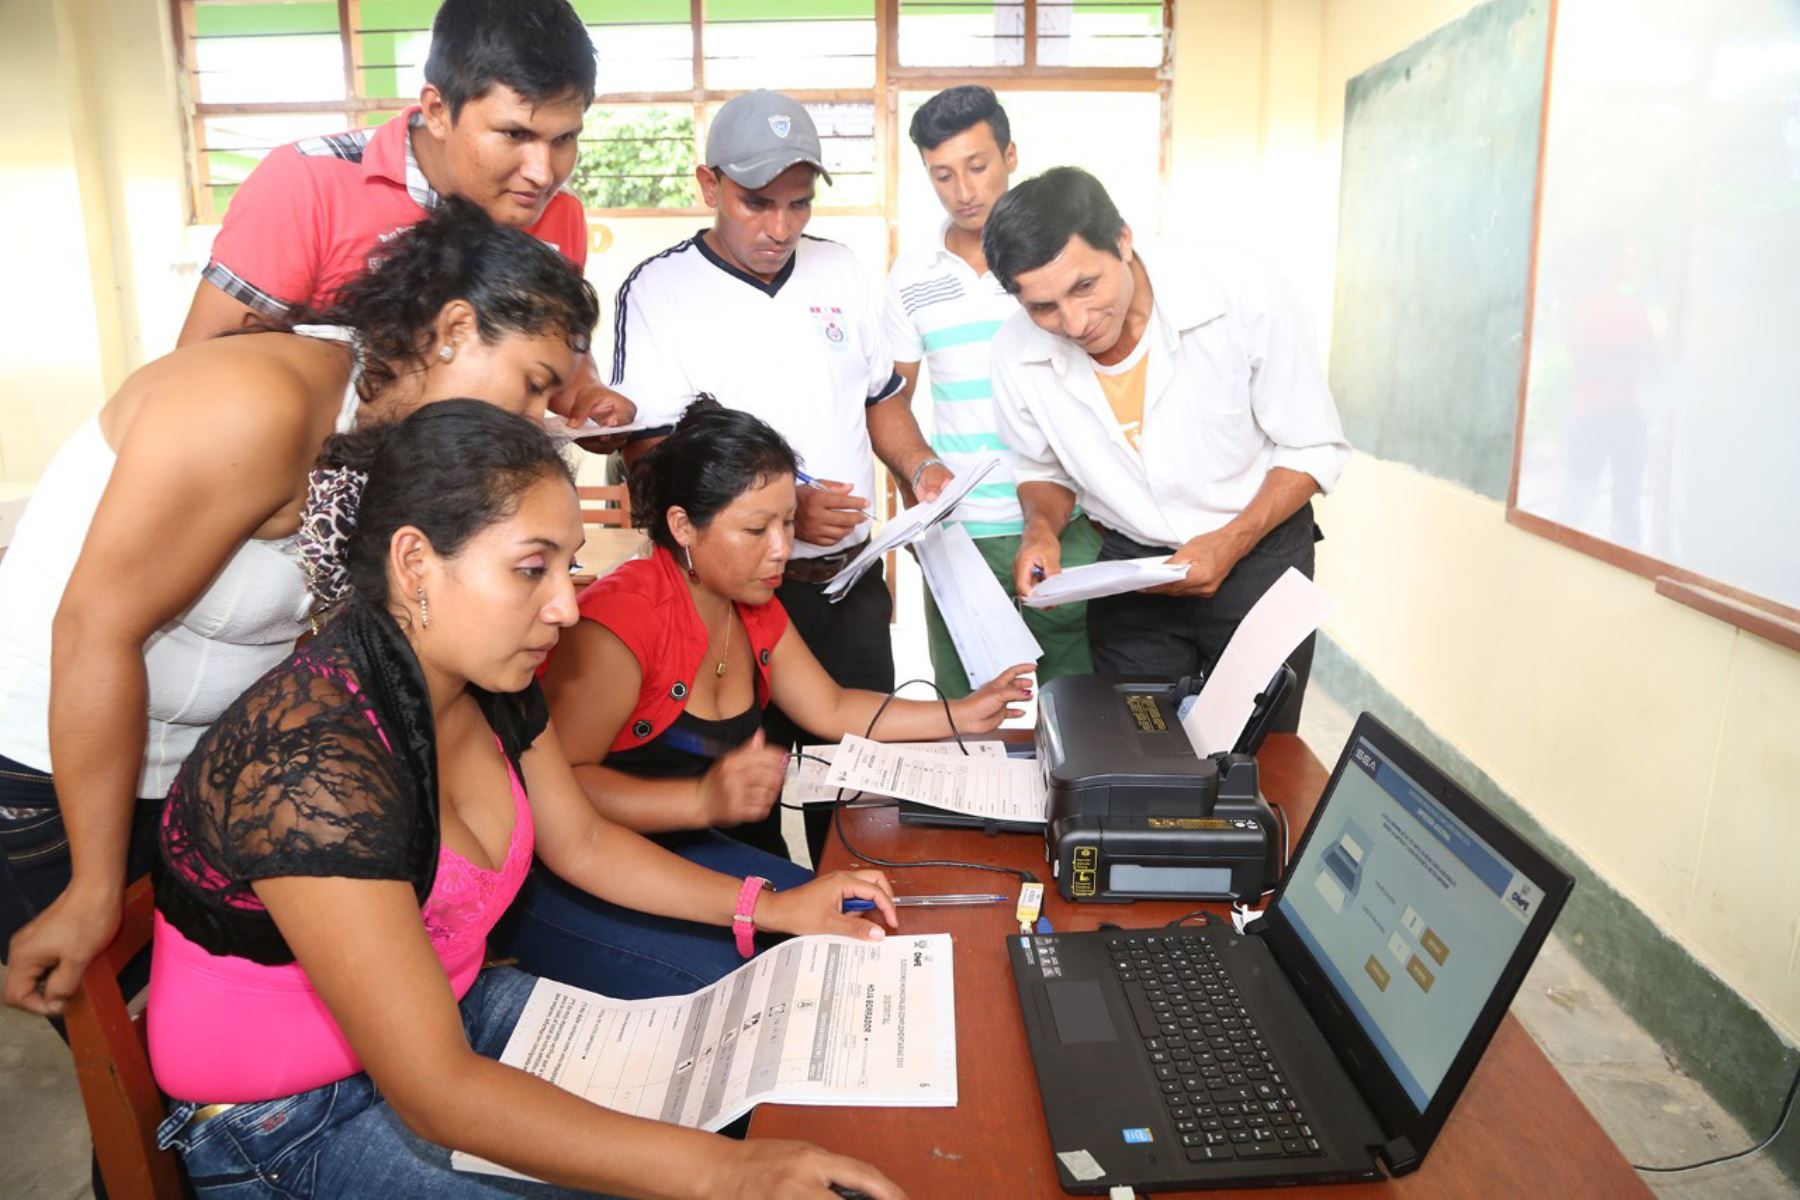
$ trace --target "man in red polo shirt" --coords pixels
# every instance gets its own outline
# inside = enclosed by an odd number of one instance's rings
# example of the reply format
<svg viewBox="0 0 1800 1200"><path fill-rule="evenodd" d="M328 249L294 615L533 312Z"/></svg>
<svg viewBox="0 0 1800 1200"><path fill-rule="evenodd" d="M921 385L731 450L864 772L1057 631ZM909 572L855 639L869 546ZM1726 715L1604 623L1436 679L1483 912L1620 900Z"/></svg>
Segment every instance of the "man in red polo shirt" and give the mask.
<svg viewBox="0 0 1800 1200"><path fill-rule="evenodd" d="M420 103L377 127L308 138L275 149L253 170L232 200L179 338L178 346L239 328L251 313L278 318L296 304L324 310L340 287L379 261L382 244L424 217L441 195L458 194L478 204L498 223L524 229L561 251L578 269L586 267L587 235L583 205L563 187L575 167L584 114L596 91L596 65L591 39L568 0L446 0L435 16ZM556 407L577 422L590 414L603 424L623 423L634 414L630 402L596 385L590 362Z"/></svg>

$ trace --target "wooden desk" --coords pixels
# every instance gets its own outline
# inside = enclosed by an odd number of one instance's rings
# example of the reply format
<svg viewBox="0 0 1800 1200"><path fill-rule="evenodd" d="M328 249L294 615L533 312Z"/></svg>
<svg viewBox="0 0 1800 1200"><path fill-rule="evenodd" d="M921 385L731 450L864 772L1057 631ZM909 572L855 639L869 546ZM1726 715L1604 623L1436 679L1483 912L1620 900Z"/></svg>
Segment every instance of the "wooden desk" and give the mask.
<svg viewBox="0 0 1800 1200"><path fill-rule="evenodd" d="M650 544L644 534L636 529L589 525L584 527L586 538L576 560L580 567L573 578L578 590L632 558L649 556Z"/></svg>
<svg viewBox="0 0 1800 1200"><path fill-rule="evenodd" d="M1004 940L1017 931L1010 906L904 910L903 931L950 932L955 939L959 1104L955 1109L824 1108L764 1105L752 1117L751 1136L805 1139L877 1165L918 1200L975 1197L991 1200L1061 1196ZM1358 1197L1645 1197L1650 1192L1520 1024L1509 1014L1419 1172L1385 1183L1283 1190L1348 1200ZM1074 904L1062 901L1049 880L1041 839L1018 835L989 837L967 830L901 828L892 808L839 813L853 844L883 858L960 858L1032 869L1047 883L1046 913L1058 931L1091 930L1105 921L1126 927L1157 926L1198 906L1192 903ZM1329 774L1296 736L1273 735L1259 756L1263 793L1284 806L1296 838L1309 819ZM967 870L921 868L892 872L898 893L984 890L987 883ZM827 870L854 865L834 834L823 859ZM1187 1193L1194 1196L1269 1196L1269 1190Z"/></svg>

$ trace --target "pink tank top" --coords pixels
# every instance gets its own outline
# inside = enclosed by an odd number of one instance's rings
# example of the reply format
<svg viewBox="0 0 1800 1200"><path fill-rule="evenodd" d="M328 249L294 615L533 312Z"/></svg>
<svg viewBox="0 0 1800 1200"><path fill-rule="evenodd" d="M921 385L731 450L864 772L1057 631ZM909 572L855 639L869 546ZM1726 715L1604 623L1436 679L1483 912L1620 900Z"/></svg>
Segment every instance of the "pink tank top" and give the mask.
<svg viewBox="0 0 1800 1200"><path fill-rule="evenodd" d="M237 957L212 955L181 934L158 913L155 918L152 969L146 1013L150 1060L159 1087L170 1097L204 1103L255 1102L297 1094L360 1073L361 1063L298 962L270 967ZM473 984L484 959L486 938L520 888L533 858L534 828L524 786L507 761L516 820L505 860L497 871L479 868L448 848L440 846L437 874L420 915L459 1002Z"/></svg>

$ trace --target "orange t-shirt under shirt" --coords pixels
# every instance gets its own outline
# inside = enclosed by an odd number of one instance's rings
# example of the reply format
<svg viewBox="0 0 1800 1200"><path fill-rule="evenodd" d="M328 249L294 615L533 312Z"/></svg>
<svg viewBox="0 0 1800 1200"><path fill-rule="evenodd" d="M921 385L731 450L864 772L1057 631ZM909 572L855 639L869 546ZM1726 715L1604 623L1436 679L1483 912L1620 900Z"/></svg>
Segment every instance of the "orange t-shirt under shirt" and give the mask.
<svg viewBox="0 0 1800 1200"><path fill-rule="evenodd" d="M1147 351L1151 332L1146 329L1133 350L1119 364L1108 366L1092 361L1096 380L1107 400L1121 431L1134 451L1139 451L1145 405L1148 361Z"/></svg>

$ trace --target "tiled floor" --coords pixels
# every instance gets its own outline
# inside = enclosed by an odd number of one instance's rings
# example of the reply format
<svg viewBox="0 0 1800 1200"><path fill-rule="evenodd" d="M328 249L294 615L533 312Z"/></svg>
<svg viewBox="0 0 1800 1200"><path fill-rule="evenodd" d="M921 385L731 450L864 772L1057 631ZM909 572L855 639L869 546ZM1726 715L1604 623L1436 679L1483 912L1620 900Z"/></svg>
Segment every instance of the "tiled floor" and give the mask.
<svg viewBox="0 0 1800 1200"><path fill-rule="evenodd" d="M1634 1162L1679 1164L1741 1148L1755 1139L1725 1114L1698 1084L1672 1067L1662 1049L1619 1010L1558 940L1552 938L1521 991L1513 1009L1626 1155ZM0 1197L60 1200L88 1195L89 1150L83 1114L66 1050L44 1022L9 1009L0 1009ZM1645 1176L1656 1193L1667 1200L1800 1196L1800 1192L1767 1160L1752 1158L1683 1175ZM1353 718L1315 689L1308 697L1302 735L1322 761L1334 760L1348 733ZM895 626L896 660L900 679L929 674L921 618ZM919 614L918 576L909 559L902 562L900 612Z"/></svg>

